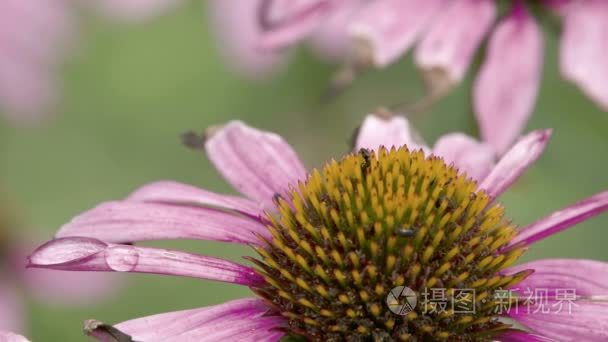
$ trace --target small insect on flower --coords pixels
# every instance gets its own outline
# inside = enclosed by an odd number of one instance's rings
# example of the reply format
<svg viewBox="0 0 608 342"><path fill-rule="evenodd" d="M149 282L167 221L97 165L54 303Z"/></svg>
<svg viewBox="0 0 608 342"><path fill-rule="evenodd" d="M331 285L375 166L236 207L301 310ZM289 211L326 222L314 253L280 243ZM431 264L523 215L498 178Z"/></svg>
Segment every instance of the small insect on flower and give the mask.
<svg viewBox="0 0 608 342"><path fill-rule="evenodd" d="M286 336L312 341L493 341L510 342L546 338L560 340L605 341L608 333L608 303L600 299L608 296L608 264L590 260L550 259L515 265L533 243L608 209L608 192L602 192L520 229L512 222L496 199L540 156L551 134L548 130L533 132L521 139L497 164L487 146L457 133L442 137L433 148L415 144L404 118L371 116L363 123L353 152L308 172L288 144L277 135L256 130L240 122L232 122L209 135L204 146L209 158L228 181L249 198L222 195L179 183L164 181L143 186L124 200L105 203L73 219L57 233L57 238L41 246L30 257L30 266L53 269L153 273L215 280L248 286L257 297L205 307L135 319L112 326L102 324L103 332L120 332L121 338L139 341L277 341ZM232 242L252 247L258 256L248 258L253 267L218 258L127 243L147 240L180 238ZM558 286L577 290L572 316L541 311L502 310L499 294L514 290L514 302L523 299L516 289L546 288L549 294L559 294ZM424 293L442 291L445 308ZM556 304L558 297L551 297L548 304Z"/></svg>
<svg viewBox="0 0 608 342"><path fill-rule="evenodd" d="M399 227L395 229L395 233L399 236L406 237L412 237L415 235L415 231L414 230L401 227Z"/></svg>

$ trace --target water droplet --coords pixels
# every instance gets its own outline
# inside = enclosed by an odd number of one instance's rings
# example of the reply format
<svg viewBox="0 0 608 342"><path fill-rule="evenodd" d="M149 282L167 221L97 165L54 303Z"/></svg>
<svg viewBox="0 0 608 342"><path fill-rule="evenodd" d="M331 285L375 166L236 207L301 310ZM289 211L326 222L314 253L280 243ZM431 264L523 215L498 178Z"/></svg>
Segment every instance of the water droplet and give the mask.
<svg viewBox="0 0 608 342"><path fill-rule="evenodd" d="M138 263L139 258L139 254L135 246L116 245L106 249L105 254L105 260L107 265L113 270L119 272L128 272L134 270Z"/></svg>

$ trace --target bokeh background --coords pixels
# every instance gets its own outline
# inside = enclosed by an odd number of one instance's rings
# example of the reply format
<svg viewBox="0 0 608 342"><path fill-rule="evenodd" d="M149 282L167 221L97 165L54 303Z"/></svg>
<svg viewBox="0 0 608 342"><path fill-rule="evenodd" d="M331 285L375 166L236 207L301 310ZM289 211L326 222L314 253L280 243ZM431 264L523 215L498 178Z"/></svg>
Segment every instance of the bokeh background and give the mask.
<svg viewBox="0 0 608 342"><path fill-rule="evenodd" d="M281 133L299 152L308 166L320 166L323 162L348 150L351 135L366 113L379 106L413 101L424 94L421 81L409 57L385 70L366 73L346 93L325 105L318 100L335 68L316 59L304 48L296 50L287 68L273 78L260 82L244 81L223 63L209 29L203 3L187 3L160 17L136 25L120 24L93 17L83 18L76 53L66 64L62 74L64 96L53 118L32 127L18 127L0 120L0 182L28 231L47 238L74 215L102 201L121 198L140 185L154 180L171 179L223 192L232 192L212 167L203 153L190 150L180 144L179 134L189 130L201 131L207 126L238 119L263 129ZM551 126L555 131L546 153L515 187L500 199L515 222L523 225L587 196L608 188L608 114L601 111L574 87L559 78L556 62L556 32L550 28L546 33L546 60L543 83L536 111L526 130ZM124 290L100 304L79 308L46 305L28 298L28 335L33 340L86 341L81 331L83 319L95 318L112 323L140 316L213 304L250 294L246 288L220 283L160 276L127 274ZM608 215L604 215L542 242L526 255L526 260L548 257L579 257L608 261ZM470 107L470 75L465 83L426 112L409 116L429 144L441 135L453 131L461 131L477 136L477 131ZM238 260L249 251L244 247L202 242L168 242L152 244Z"/></svg>

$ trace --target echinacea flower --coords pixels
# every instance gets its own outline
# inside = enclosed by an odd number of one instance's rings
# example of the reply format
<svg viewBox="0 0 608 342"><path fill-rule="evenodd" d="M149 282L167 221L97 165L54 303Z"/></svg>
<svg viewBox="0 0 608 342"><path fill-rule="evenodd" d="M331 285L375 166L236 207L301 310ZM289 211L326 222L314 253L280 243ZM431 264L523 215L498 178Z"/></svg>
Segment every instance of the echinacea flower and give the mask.
<svg viewBox="0 0 608 342"><path fill-rule="evenodd" d="M608 110L608 67L603 53L608 47L608 2L603 0L510 0L511 5L505 13L500 13L497 0L303 0L299 1L267 0L250 1L246 8L237 8L240 4L217 0L224 5L212 8L213 24L218 27L220 46L236 55L228 61L246 60L249 55L273 52L278 54L299 42L306 41L316 47L315 51L329 51L330 56L357 69L370 67L384 68L398 60L417 44L413 62L422 70L431 98L441 96L463 80L480 46L488 39L487 52L473 87L473 104L483 138L501 155L507 150L522 130L533 110L540 84L543 61L543 39L541 30L529 9L533 6L551 15L555 13L561 19L563 28L560 52L560 68L564 77L573 82L604 109ZM245 11L249 11L249 19L242 19ZM353 75L345 72L346 79L351 80ZM220 34L226 30L231 34Z"/></svg>
<svg viewBox="0 0 608 342"><path fill-rule="evenodd" d="M119 280L116 275L91 273L81 274L70 272L61 272L39 269L26 269L25 261L29 251L40 241L16 236L14 232L18 226L6 206L0 206L0 341L4 342L6 337L2 335L1 331L23 332L27 330L26 311L24 307L24 294L31 295L40 300L51 304L64 306L89 305L113 293Z"/></svg>
<svg viewBox="0 0 608 342"><path fill-rule="evenodd" d="M135 272L202 278L249 286L256 296L209 307L196 308L130 320L113 326L96 321L87 322L87 332L101 340L182 341L276 341L286 334L301 336L310 340L414 340L511 341L572 340L599 341L608 339L608 303L601 300L607 293L608 264L589 260L548 259L513 266L520 256L536 242L608 209L608 192L600 193L519 229L505 217L505 209L494 201L542 154L551 132L547 130L535 131L523 137L497 162L488 146L462 134L445 135L432 149L415 141L405 118L369 115L359 130L355 151L308 173L292 148L278 135L257 130L236 120L210 132L205 143L206 154L219 171L244 197L228 196L167 180L146 185L123 200L104 203L64 224L54 239L35 250L29 259L29 266L57 270ZM574 313L498 311L498 291L547 288L550 304L561 287L576 289ZM133 244L143 240L194 239L236 243L251 246L259 256L249 259L255 267L206 256ZM431 304L420 295L427 288L444 288L449 304L460 305L472 298L453 295L456 289L472 289L475 295L474 312L465 314L450 310L433 313ZM400 303L390 298L393 289L404 285L417 293L420 303L405 315L394 313L385 306ZM513 328L504 318L518 322L524 330Z"/></svg>
<svg viewBox="0 0 608 342"><path fill-rule="evenodd" d="M72 19L67 0L3 0L0 4L0 21L2 25L0 32L0 112L17 122L29 122L37 120L50 112L57 99L56 74L61 64L68 37L71 33Z"/></svg>

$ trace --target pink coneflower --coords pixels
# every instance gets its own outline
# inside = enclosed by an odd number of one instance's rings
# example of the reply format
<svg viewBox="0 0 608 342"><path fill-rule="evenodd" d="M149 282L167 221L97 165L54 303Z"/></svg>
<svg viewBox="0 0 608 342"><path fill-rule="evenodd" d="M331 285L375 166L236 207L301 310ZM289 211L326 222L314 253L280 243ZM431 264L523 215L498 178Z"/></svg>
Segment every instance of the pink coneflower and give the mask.
<svg viewBox="0 0 608 342"><path fill-rule="evenodd" d="M90 273L84 274L79 274L71 272L55 272L48 270L26 269L25 261L29 251L41 241L17 236L14 233L19 226L13 223L17 220L10 218L12 211L4 206L0 206L0 330L23 332L27 330L27 325L24 295L29 294L42 301L54 305L69 306L90 304L102 297L111 293L117 288L116 284L118 280L115 275ZM1 334L0 341L4 341Z"/></svg>
<svg viewBox="0 0 608 342"><path fill-rule="evenodd" d="M6 114L10 118L18 122L31 122L52 111L53 106L57 99L56 75L60 66L68 37L71 33L72 19L70 14L68 2L64 0L3 0L0 4L0 21L2 25L0 32L0 113Z"/></svg>
<svg viewBox="0 0 608 342"><path fill-rule="evenodd" d="M500 14L496 0L304 0L298 1L256 0L257 6L249 4L249 25L241 25L235 14L235 6L225 5L214 15L225 22L221 28L230 27L232 32L241 32L240 41L223 36L220 43L229 46L241 44L240 52L249 50L249 55L259 50L279 52L301 41L309 42L343 61L347 59L357 68L373 67L384 68L403 56L417 43L414 60L428 82L431 97L440 96L462 81L480 45L488 38L488 49L473 88L473 104L483 138L499 153L505 152L520 133L534 107L539 87L543 62L543 39L541 31L529 8L535 6L546 9L548 13L556 13L562 21L563 31L561 42L561 71L565 78L575 83L589 96L603 108L608 110L608 67L603 54L608 48L608 2L603 0L512 0L510 8L504 14Z"/></svg>
<svg viewBox="0 0 608 342"><path fill-rule="evenodd" d="M61 270L135 272L202 278L249 286L257 296L213 306L168 313L131 320L112 326L96 321L87 321L87 331L100 340L111 336L140 341L176 340L181 341L276 341L286 334L299 335L312 340L406 340L529 341L553 338L572 340L605 340L608 336L608 303L600 301L608 291L606 264L588 260L543 260L512 266L524 252L536 242L607 210L608 194L604 191L518 230L504 215L504 208L494 201L541 155L550 136L550 130L535 131L520 139L496 164L490 148L462 134L444 135L432 149L415 141L405 118L369 115L360 128L353 153L327 163L322 169L308 172L290 146L278 135L258 130L236 121L210 131L204 147L210 160L243 197L222 195L171 181L154 182L139 189L123 200L104 203L78 216L59 230L57 238L39 247L29 258L30 267ZM132 244L141 240L192 239L237 243L252 247L259 257L250 259L255 268L217 258ZM551 304L562 287L576 290L576 309L570 314L540 311L528 313L511 309L500 314L495 294L507 288L516 292L515 302L523 298L522 289L547 288ZM464 314L454 311L432 312L433 304L419 296L427 288L444 288L450 304L462 304L471 298L454 295L456 289L475 290L475 313ZM406 286L418 293L420 303L404 316L387 310L387 295L396 286ZM514 329L504 318L517 321L525 330Z"/></svg>

